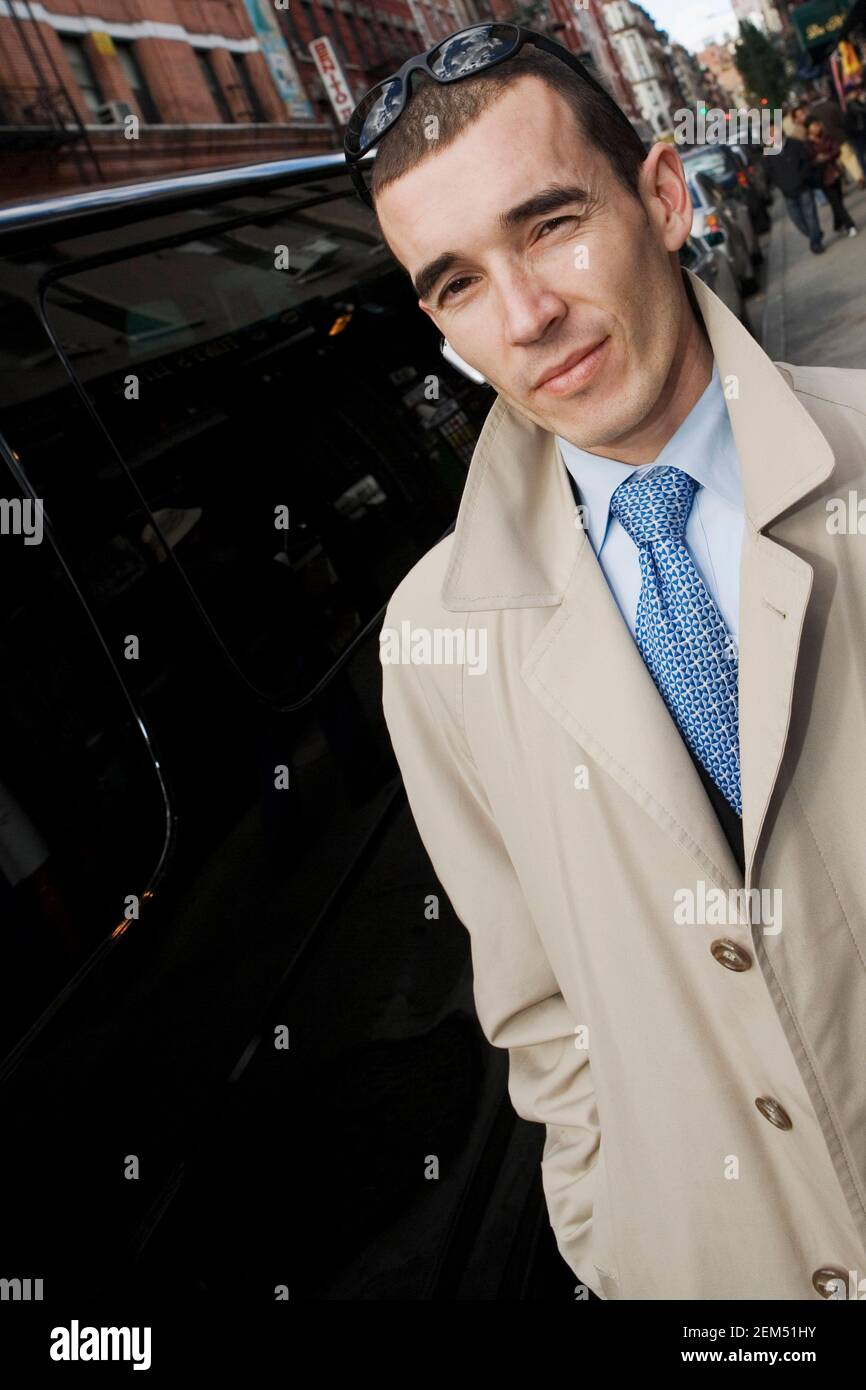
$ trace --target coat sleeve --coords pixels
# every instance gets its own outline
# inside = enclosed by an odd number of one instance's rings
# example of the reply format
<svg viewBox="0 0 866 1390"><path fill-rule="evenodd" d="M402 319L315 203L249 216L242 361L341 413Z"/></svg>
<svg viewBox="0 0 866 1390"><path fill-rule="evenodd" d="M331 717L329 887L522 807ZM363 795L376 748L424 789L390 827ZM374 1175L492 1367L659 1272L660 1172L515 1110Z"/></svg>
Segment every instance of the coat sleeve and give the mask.
<svg viewBox="0 0 866 1390"><path fill-rule="evenodd" d="M435 872L458 917L469 933L476 1007L481 1028L491 1044L508 1050L508 1094L518 1115L547 1127L540 1169L548 1214L560 1254L580 1281L600 1297L606 1297L593 1264L592 1216L600 1133L588 1051L576 1046L575 1025L546 955L466 741L459 716L462 667L388 663L381 651L384 714L414 820ZM389 607L383 629L399 630L400 617Z"/></svg>

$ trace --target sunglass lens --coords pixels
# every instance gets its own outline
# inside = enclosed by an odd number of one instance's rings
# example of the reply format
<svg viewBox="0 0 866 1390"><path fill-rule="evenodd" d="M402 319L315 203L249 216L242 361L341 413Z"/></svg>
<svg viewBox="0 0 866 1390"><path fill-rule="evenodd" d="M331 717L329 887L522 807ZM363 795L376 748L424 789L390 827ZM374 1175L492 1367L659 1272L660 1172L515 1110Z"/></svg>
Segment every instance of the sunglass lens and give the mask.
<svg viewBox="0 0 866 1390"><path fill-rule="evenodd" d="M373 147L398 114L400 109L401 84L397 80L390 79L373 90L358 108L352 117L353 127L350 133L354 147L356 151Z"/></svg>
<svg viewBox="0 0 866 1390"><path fill-rule="evenodd" d="M516 47L517 33L515 26L504 24L486 24L454 36L446 41L430 55L429 62L432 71L441 78L451 80L487 66L494 60L502 58L507 52Z"/></svg>

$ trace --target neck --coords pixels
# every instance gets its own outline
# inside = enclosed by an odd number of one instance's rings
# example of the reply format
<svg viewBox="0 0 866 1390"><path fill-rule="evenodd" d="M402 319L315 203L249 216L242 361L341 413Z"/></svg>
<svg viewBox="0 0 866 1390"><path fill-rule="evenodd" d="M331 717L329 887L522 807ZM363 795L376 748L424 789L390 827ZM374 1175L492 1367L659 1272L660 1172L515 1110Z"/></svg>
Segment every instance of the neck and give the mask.
<svg viewBox="0 0 866 1390"><path fill-rule="evenodd" d="M682 308L678 338L673 360L663 390L651 411L627 437L616 442L613 452L606 448L588 450L636 467L654 461L685 419L712 380L713 354L699 311L684 283L682 287Z"/></svg>

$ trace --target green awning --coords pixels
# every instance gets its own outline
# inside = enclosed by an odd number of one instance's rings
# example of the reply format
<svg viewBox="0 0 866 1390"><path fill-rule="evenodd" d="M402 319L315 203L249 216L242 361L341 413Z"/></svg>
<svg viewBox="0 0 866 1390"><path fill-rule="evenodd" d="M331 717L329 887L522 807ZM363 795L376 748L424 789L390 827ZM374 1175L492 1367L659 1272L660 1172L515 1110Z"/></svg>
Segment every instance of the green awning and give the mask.
<svg viewBox="0 0 866 1390"><path fill-rule="evenodd" d="M805 50L821 47L834 46L839 40L849 12L853 6L853 0L809 0L804 4L788 10L789 16L796 29L801 47Z"/></svg>

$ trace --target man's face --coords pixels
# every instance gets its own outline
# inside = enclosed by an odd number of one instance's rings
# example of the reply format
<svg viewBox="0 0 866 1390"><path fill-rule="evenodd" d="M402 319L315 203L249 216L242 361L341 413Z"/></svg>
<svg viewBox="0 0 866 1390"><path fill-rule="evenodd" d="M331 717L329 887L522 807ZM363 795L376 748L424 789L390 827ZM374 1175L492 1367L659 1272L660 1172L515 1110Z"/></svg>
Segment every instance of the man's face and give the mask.
<svg viewBox="0 0 866 1390"><path fill-rule="evenodd" d="M670 146L656 145L643 162L640 199L623 187L604 155L582 137L564 100L532 75L513 84L452 144L421 162L377 195L377 215L392 250L414 280L421 306L461 357L478 369L515 408L542 427L586 448L627 440L658 403L674 358L686 303L675 255L691 228L692 212L678 156ZM503 226L499 219L556 186L572 189L568 198L520 211ZM451 257L431 284L424 271L447 252Z"/></svg>

